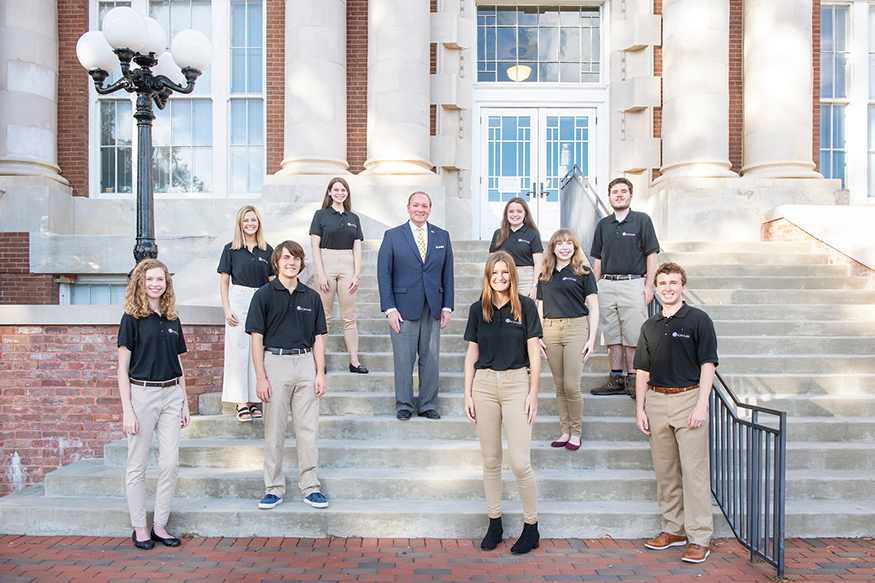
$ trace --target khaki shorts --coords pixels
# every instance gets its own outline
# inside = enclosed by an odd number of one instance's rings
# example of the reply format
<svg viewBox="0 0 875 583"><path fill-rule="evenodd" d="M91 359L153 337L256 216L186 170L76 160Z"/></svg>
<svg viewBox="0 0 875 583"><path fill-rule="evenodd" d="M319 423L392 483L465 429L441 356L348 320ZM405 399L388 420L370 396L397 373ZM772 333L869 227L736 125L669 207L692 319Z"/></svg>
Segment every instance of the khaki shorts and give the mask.
<svg viewBox="0 0 875 583"><path fill-rule="evenodd" d="M609 345L618 345L636 347L641 327L647 318L647 307L644 302L644 286L645 278L617 281L602 279L598 281L598 293L600 324L600 331L604 336L604 344Z"/></svg>

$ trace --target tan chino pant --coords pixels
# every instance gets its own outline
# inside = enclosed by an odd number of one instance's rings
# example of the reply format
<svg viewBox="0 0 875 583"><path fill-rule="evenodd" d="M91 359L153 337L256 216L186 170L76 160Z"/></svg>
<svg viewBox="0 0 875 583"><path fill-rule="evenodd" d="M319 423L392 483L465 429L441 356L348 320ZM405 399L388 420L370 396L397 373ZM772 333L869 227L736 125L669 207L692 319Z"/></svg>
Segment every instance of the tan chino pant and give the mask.
<svg viewBox="0 0 875 583"><path fill-rule="evenodd" d="M317 478L318 455L317 438L319 415L319 403L315 393L315 364L312 353L297 355L276 355L266 352L264 356L265 373L270 384L272 393L270 401L263 404L265 447L264 478L266 493L282 497L286 489L282 462L288 419L291 413L294 428L299 475L298 484L305 497L320 490L321 485Z"/></svg>
<svg viewBox="0 0 875 583"><path fill-rule="evenodd" d="M359 343L356 314L356 293L349 293L349 285L355 276L353 250L320 249L325 273L330 285L329 291L324 293L316 286L322 300L326 319L326 325L330 325L334 302L335 292L339 299L341 319L343 324L345 342L348 352L357 352Z"/></svg>
<svg viewBox="0 0 875 583"><path fill-rule="evenodd" d="M145 477L153 435L157 436L159 473L156 490L153 524L167 525L176 486L178 470L178 454L181 429L181 416L184 399L184 393L180 384L167 387L146 387L130 385L132 406L138 422L138 434L128 436L128 453L125 478L126 494L132 527L146 527L146 504Z"/></svg>
<svg viewBox="0 0 875 583"><path fill-rule="evenodd" d="M577 437L581 436L584 405L581 389L581 377L583 368L582 351L589 336L589 317L578 318L545 319L543 327L543 339L550 369L554 380L561 429L562 433Z"/></svg>
<svg viewBox="0 0 875 583"><path fill-rule="evenodd" d="M487 369L478 369L475 374L472 390L483 464L484 486L487 505L487 515L491 518L501 517L501 505L502 483L501 470L503 453L501 429L503 423L507 438L510 466L516 479L523 508L524 522L531 524L537 523L537 486L530 462L531 436L532 427L526 421L525 402L530 386L527 368L505 371L495 371Z"/></svg>
<svg viewBox="0 0 875 583"><path fill-rule="evenodd" d="M713 531L713 519L711 502L709 458L709 432L707 419L703 426L694 429L688 428L688 418L699 397L699 389L693 389L682 393L667 395L648 390L646 395L645 408L651 432L650 443L656 476L658 504L662 515L662 530L670 534L687 537L689 542L709 547Z"/></svg>

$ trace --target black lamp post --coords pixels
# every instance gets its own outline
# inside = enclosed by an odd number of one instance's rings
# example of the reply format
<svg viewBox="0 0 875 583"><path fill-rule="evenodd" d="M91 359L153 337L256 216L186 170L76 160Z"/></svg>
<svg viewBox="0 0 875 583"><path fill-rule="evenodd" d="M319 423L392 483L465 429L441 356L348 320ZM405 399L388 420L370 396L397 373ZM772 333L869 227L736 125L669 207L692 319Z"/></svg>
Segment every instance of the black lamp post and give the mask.
<svg viewBox="0 0 875 583"><path fill-rule="evenodd" d="M165 52L166 34L158 22L150 18L145 18L131 8L119 7L108 12L103 22L103 32L92 31L82 35L77 44L77 56L94 81L96 91L102 95L122 90L137 94L136 107L138 156L136 204L137 222L136 244L133 251L136 263L145 258L157 258L158 250L155 240L152 161L152 121L155 117L152 108L152 103L162 110L173 92L188 94L194 90L195 81L209 65L212 57L212 47L206 36L192 29L182 31L172 40L170 53ZM107 86L103 84L116 64L120 65L122 76L119 80Z"/></svg>

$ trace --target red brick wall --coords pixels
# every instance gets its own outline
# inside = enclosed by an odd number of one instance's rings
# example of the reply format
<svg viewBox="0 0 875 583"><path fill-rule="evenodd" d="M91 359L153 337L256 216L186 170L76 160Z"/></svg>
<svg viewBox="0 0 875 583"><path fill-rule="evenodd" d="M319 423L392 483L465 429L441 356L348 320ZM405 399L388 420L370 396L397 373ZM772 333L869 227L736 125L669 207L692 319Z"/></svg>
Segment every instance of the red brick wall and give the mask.
<svg viewBox="0 0 875 583"><path fill-rule="evenodd" d="M820 51L821 21L820 11L821 7L821 0L813 0L812 29L813 84L813 112L812 155L815 166L815 170L819 172L819 154L820 144L819 140L820 126L820 102L819 98L820 88Z"/></svg>
<svg viewBox="0 0 875 583"><path fill-rule="evenodd" d="M662 107L653 107L653 137L660 139L660 168L662 163L662 144L661 140L662 118ZM653 75L662 78L663 61L663 54L661 45L653 47ZM662 0L654 0L653 5L653 13L657 15L661 15L662 7ZM660 174L659 168L652 171L651 179L656 179ZM663 103L664 95L660 84L660 103Z"/></svg>
<svg viewBox="0 0 875 583"><path fill-rule="evenodd" d="M355 174L361 172L367 159L367 89L368 85L367 72L368 44L368 11L367 0L347 0L347 158L350 172Z"/></svg>
<svg viewBox="0 0 875 583"><path fill-rule="evenodd" d="M267 0L265 8L266 28L266 73L265 96L266 134L266 174L274 174L280 170L284 151L285 51L285 0Z"/></svg>
<svg viewBox="0 0 875 583"><path fill-rule="evenodd" d="M732 171L737 173L741 171L743 161L742 156L743 130L743 0L730 0L729 5L729 135L728 153Z"/></svg>
<svg viewBox="0 0 875 583"><path fill-rule="evenodd" d="M785 242L796 241L808 242L812 243L814 251L827 254L830 264L845 265L849 267L849 274L853 276L867 277L869 281L869 287L875 289L875 271L842 253L813 236L784 218L764 223L761 228L761 241L781 241Z"/></svg>
<svg viewBox="0 0 875 583"><path fill-rule="evenodd" d="M118 396L116 346L118 325L96 325L32 326L0 326L0 425L3 431L0 446L0 465L9 470L14 453L19 455L21 466L21 484L15 485L10 471L0 473L0 495L8 494L17 488L42 482L46 473L83 458L103 458L103 445L124 437L121 428L121 406ZM224 332L223 326L188 326L184 328L189 352L182 358L186 373L187 391L192 412L197 412L198 395L221 390Z"/></svg>
<svg viewBox="0 0 875 583"><path fill-rule="evenodd" d="M62 103L58 110L58 131L57 136L58 162L62 176L69 181L74 196L88 196L88 148L83 146L88 137L89 88L90 78L79 63L75 53L76 44L80 36L88 31L89 0L58 0L59 74L58 82L59 92L63 94Z"/></svg>
<svg viewBox="0 0 875 583"><path fill-rule="evenodd" d="M43 274L31 274L29 260L29 233L0 233L0 304L37 304L41 305L58 303L58 286L51 275Z"/></svg>

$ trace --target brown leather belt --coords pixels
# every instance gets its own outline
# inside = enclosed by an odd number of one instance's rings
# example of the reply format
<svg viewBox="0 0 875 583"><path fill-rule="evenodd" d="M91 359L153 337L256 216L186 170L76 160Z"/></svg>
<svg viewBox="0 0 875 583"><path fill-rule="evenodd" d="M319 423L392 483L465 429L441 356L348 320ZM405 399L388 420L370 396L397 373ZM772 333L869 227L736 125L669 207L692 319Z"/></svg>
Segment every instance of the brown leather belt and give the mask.
<svg viewBox="0 0 875 583"><path fill-rule="evenodd" d="M164 388L172 386L179 384L179 378L175 378L167 381L146 381L134 379L130 378L130 384L143 387L160 388Z"/></svg>
<svg viewBox="0 0 875 583"><path fill-rule="evenodd" d="M663 394L676 394L686 392L700 387L698 384L686 387L674 388L657 387L650 385L648 385L650 389L656 392Z"/></svg>

